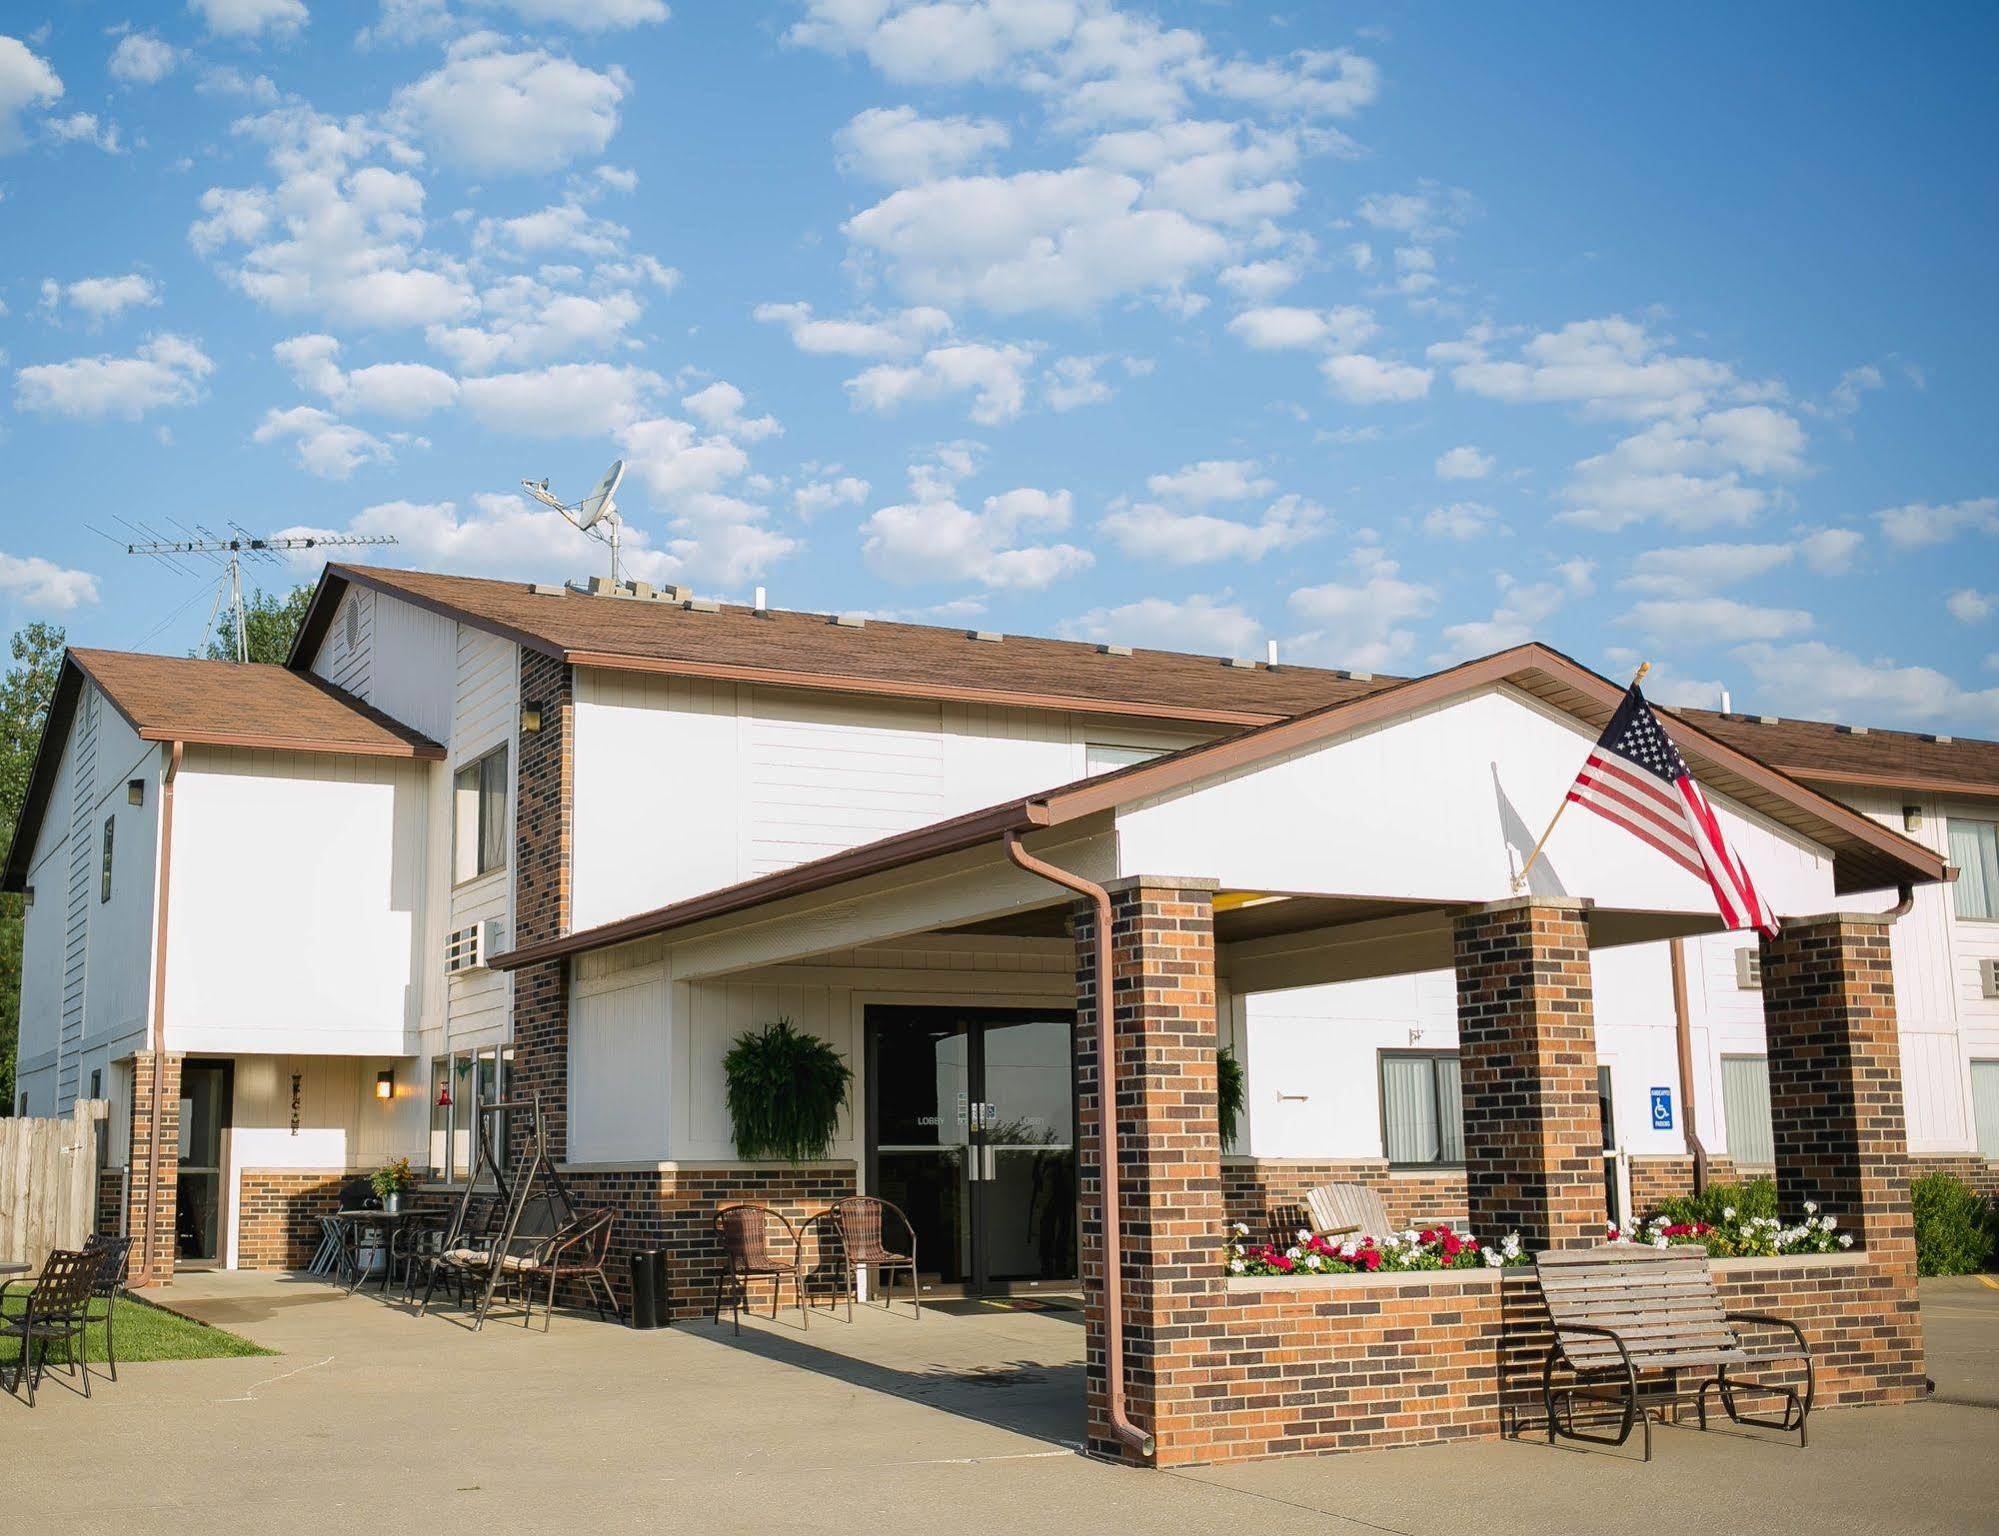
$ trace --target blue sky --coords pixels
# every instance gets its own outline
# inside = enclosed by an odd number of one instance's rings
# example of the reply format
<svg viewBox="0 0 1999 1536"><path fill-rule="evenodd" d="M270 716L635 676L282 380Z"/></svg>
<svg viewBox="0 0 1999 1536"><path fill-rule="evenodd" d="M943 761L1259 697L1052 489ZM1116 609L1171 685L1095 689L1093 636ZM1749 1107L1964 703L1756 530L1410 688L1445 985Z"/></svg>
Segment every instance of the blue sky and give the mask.
<svg viewBox="0 0 1999 1536"><path fill-rule="evenodd" d="M0 66L0 620L59 619L77 642L183 651L201 639L207 580L125 556L133 524L394 533L386 563L555 580L602 569L599 550L514 492L531 473L576 496L620 454L632 571L731 598L764 583L775 603L1226 653L1411 672L1537 637L1615 674L1649 656L1665 699L1903 726L1999 735L1999 484L1991 361L1999 346L1992 278L1999 18L1985 8L1680 7L1644 22L1593 7L1114 5L1093 0L812 0L758 7L630 0L189 0L186 5L9 7Z"/></svg>

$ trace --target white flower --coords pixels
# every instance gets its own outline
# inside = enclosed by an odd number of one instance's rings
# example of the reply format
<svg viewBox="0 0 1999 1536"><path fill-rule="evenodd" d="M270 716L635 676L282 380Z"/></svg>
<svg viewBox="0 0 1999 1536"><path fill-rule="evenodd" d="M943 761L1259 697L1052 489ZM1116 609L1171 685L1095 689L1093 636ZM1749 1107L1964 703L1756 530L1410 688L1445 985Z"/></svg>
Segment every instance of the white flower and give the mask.
<svg viewBox="0 0 1999 1536"><path fill-rule="evenodd" d="M1314 1252L1306 1256L1304 1262L1306 1267L1315 1271L1323 1268L1323 1260L1319 1254Z"/></svg>
<svg viewBox="0 0 1999 1536"><path fill-rule="evenodd" d="M1853 1238L1851 1234L1841 1234L1838 1239L1839 1246L1842 1248L1850 1248L1853 1243Z"/></svg>
<svg viewBox="0 0 1999 1536"><path fill-rule="evenodd" d="M1835 1229L1836 1225L1836 1219L1829 1215L1820 1218L1819 1224L1822 1229L1829 1232Z"/></svg>
<svg viewBox="0 0 1999 1536"><path fill-rule="evenodd" d="M1736 1211L1734 1207L1730 1206L1725 1208L1722 1214L1725 1221L1729 1221L1734 1219L1736 1215Z"/></svg>
<svg viewBox="0 0 1999 1536"><path fill-rule="evenodd" d="M1296 1246L1291 1246L1286 1251L1286 1257L1291 1260L1296 1261L1302 1256L1302 1251L1300 1247Z"/></svg>
<svg viewBox="0 0 1999 1536"><path fill-rule="evenodd" d="M1483 1253L1483 1258L1486 1265L1490 1267L1502 1267L1504 1260L1499 1252L1487 1248Z"/></svg>
<svg viewBox="0 0 1999 1536"><path fill-rule="evenodd" d="M1804 1202L1804 1210L1809 1214L1815 1214L1819 1208L1816 1202L1810 1201Z"/></svg>
<svg viewBox="0 0 1999 1536"><path fill-rule="evenodd" d="M1249 1229L1246 1223L1238 1222L1233 1225L1233 1230L1236 1236L1241 1237L1247 1237Z"/></svg>
<svg viewBox="0 0 1999 1536"><path fill-rule="evenodd" d="M1295 1235L1295 1241L1301 1245L1309 1242L1312 1235L1308 1229L1299 1229Z"/></svg>
<svg viewBox="0 0 1999 1536"><path fill-rule="evenodd" d="M1232 1273L1240 1275L1246 1270L1246 1264L1241 1258L1235 1258L1230 1261L1229 1268Z"/></svg>
<svg viewBox="0 0 1999 1536"><path fill-rule="evenodd" d="M1655 1248L1664 1249L1669 1246L1669 1241L1664 1235L1657 1235L1652 1239L1652 1243Z"/></svg>

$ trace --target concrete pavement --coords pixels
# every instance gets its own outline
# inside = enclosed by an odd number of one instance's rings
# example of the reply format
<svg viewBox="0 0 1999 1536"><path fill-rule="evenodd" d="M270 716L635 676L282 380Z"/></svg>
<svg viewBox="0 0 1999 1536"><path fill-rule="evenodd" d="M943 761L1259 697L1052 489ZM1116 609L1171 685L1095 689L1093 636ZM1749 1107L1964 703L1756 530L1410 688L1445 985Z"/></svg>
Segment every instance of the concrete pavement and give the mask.
<svg viewBox="0 0 1999 1536"><path fill-rule="evenodd" d="M418 1319L369 1295L349 1298L316 1280L222 1273L184 1278L165 1294L175 1307L279 1349L277 1357L134 1365L87 1403L51 1385L34 1412L0 1399L0 1507L23 1522L148 1516L156 1528L274 1531L354 1523L499 1529L818 1531L873 1523L914 1533L1228 1530L1281 1524L1310 1530L1420 1532L1514 1526L1563 1531L1801 1531L1856 1524L1907 1533L1993 1530L1999 1502L1999 1410L1966 1404L1993 1392L1999 1293L1973 1284L1924 1291L1952 1363L1941 1374L1966 1401L1816 1415L1808 1452L1773 1434L1662 1428L1649 1467L1628 1454L1505 1441L1156 1474L1109 1466L1078 1456L1082 1331L1075 1313L864 1314L853 1326L822 1310L801 1331L794 1313L731 1330L700 1323L642 1335L565 1313L548 1336L497 1320L475 1337L447 1316Z"/></svg>

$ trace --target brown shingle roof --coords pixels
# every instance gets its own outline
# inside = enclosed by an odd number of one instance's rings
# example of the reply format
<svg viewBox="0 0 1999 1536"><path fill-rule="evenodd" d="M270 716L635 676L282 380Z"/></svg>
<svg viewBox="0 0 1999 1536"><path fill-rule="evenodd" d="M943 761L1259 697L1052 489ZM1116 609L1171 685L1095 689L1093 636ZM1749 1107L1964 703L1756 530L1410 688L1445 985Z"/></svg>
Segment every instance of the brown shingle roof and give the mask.
<svg viewBox="0 0 1999 1536"><path fill-rule="evenodd" d="M295 669L309 665L347 582L375 588L576 663L915 697L944 697L1252 725L1365 695L1392 681L1309 667L1233 668L1217 657L1141 649L1128 656L1103 654L1092 644L1008 635L996 644L969 638L967 631L874 620L860 627L842 627L825 615L723 606L716 612L691 611L682 604L579 593L540 595L525 583L331 564L290 660Z"/></svg>
<svg viewBox="0 0 1999 1536"><path fill-rule="evenodd" d="M92 680L143 740L367 755L442 758L444 748L327 682L280 666L234 663L79 648L68 657Z"/></svg>
<svg viewBox="0 0 1999 1536"><path fill-rule="evenodd" d="M1798 777L1824 783L1955 790L1959 792L1999 796L1999 742L1967 738L1939 740L1935 735L1885 730L1857 731L1837 724L1780 718L1766 723L1761 717L1683 709L1678 713L1707 732Z"/></svg>

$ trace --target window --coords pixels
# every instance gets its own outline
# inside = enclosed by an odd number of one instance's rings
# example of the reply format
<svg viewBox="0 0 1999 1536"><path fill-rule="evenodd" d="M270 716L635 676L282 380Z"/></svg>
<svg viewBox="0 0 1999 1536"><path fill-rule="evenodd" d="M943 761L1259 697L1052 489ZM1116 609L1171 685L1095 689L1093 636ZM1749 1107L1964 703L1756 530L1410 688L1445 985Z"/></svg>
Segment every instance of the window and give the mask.
<svg viewBox="0 0 1999 1536"><path fill-rule="evenodd" d="M1774 1163L1768 1064L1765 1056L1724 1056L1721 1060L1724 1117L1728 1154L1737 1166L1767 1167Z"/></svg>
<svg viewBox="0 0 1999 1536"><path fill-rule="evenodd" d="M1952 887L1955 913L1958 917L1979 920L1999 920L1999 823L1953 818L1948 820L1948 858L1961 872Z"/></svg>
<svg viewBox="0 0 1999 1536"><path fill-rule="evenodd" d="M478 1104L495 1102L502 1096L506 1058L499 1047L490 1046L431 1058L430 1168L436 1177L459 1183L468 1177L477 1152ZM492 1127L496 1155L506 1157L506 1127L503 1119Z"/></svg>
<svg viewBox="0 0 1999 1536"><path fill-rule="evenodd" d="M1762 984L1760 964L1761 953L1759 948L1742 947L1735 950L1735 964L1736 982L1739 989L1760 990Z"/></svg>
<svg viewBox="0 0 1999 1536"><path fill-rule="evenodd" d="M1601 1136L1600 1146L1607 1152L1615 1150L1617 1144L1611 1067L1600 1063L1597 1068L1597 1095Z"/></svg>
<svg viewBox="0 0 1999 1536"><path fill-rule="evenodd" d="M108 1166L110 1118L108 1113L94 1122L94 1136L96 1144L97 1167L101 1173ZM89 1080L89 1099L96 1100L103 1099L103 1069L92 1069Z"/></svg>
<svg viewBox="0 0 1999 1536"><path fill-rule="evenodd" d="M455 880L461 883L506 866L508 750L503 746L458 769L454 779Z"/></svg>
<svg viewBox="0 0 1999 1536"><path fill-rule="evenodd" d="M1999 1059L1971 1061L1972 1100L1978 1150L1981 1157L1990 1160L1999 1160Z"/></svg>
<svg viewBox="0 0 1999 1536"><path fill-rule="evenodd" d="M1127 766L1152 760L1164 755L1164 750L1095 743L1087 743L1086 748L1086 776L1093 776Z"/></svg>
<svg viewBox="0 0 1999 1536"><path fill-rule="evenodd" d="M1459 1058L1456 1052L1383 1052L1379 1054L1384 1152L1389 1164L1397 1166L1463 1164L1464 1152Z"/></svg>
<svg viewBox="0 0 1999 1536"><path fill-rule="evenodd" d="M115 820L115 816L106 818L103 827L103 834L100 885L100 903L107 903L111 900L112 890Z"/></svg>
<svg viewBox="0 0 1999 1536"><path fill-rule="evenodd" d="M359 648L359 604L357 598L350 596L345 604L344 617L344 630L345 650L351 656Z"/></svg>

